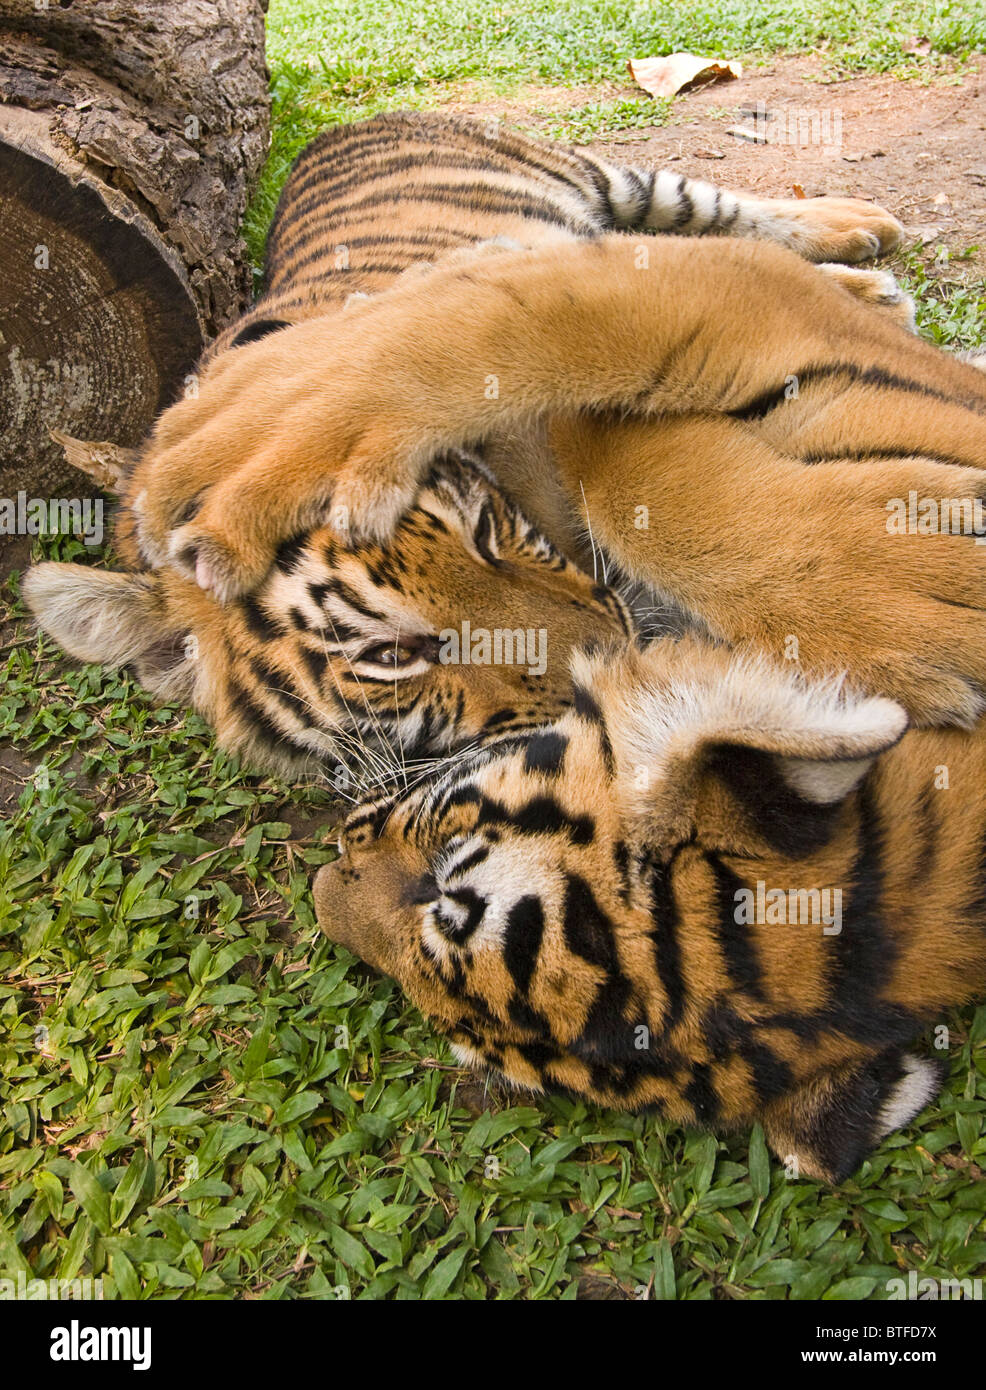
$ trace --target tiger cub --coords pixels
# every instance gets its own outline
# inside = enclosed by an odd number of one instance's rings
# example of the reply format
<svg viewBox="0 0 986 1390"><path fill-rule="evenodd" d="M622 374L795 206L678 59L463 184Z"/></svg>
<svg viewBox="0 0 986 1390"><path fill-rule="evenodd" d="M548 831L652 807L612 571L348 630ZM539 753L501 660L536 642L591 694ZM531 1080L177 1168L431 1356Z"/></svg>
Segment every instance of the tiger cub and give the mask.
<svg viewBox="0 0 986 1390"><path fill-rule="evenodd" d="M26 575L23 592L43 628L80 659L132 666L155 697L194 704L227 748L289 773L436 754L555 717L565 705L569 652L580 642L626 635L624 607L605 582L628 577L724 641L781 651L795 633L807 672L847 669L866 690L891 694L918 720L970 722L984 705L980 676L986 668L986 570L961 536L914 537L915 544L887 545L885 499L902 495L977 498L986 461L986 378L901 330L885 310L905 307L888 276L830 266L823 274L762 234L820 256L852 256L890 244L897 224L877 207L819 199L764 205L658 174L617 170L588 157L466 122L398 114L326 133L300 159L286 186L269 244L267 295L215 346L201 373L198 395L168 409L138 456L95 445L92 466L116 460L121 570L46 564ZM543 667L443 663L441 632L463 627L551 630ZM629 235L614 228L744 231L750 238Z"/></svg>
<svg viewBox="0 0 986 1390"><path fill-rule="evenodd" d="M573 1093L605 1107L655 1111L672 1123L729 1129L759 1120L789 1172L841 1183L882 1138L912 1120L938 1093L945 1063L911 1045L944 1011L986 994L986 891L982 885L986 808L986 731L907 731L906 713L889 699L850 697L836 683L808 684L761 656L729 653L697 636L575 658L571 709L554 722L450 763L445 773L409 794L366 804L351 814L340 841L341 858L320 869L313 891L322 932L394 979L449 1037L460 1061L499 1073L518 1088Z"/></svg>

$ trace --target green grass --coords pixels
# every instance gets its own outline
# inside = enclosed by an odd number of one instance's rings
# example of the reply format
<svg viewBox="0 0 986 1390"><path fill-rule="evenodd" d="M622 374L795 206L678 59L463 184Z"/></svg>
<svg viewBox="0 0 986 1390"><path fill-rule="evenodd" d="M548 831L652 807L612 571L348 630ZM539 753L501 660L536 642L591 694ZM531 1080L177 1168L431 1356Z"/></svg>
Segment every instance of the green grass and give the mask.
<svg viewBox="0 0 986 1390"><path fill-rule="evenodd" d="M647 97L627 97L586 103L563 114L543 106L533 106L532 115L541 118L541 127L534 134L574 145L582 145L605 139L613 143L632 141L635 137L633 132L643 129L651 129L664 123L672 106L670 100L657 100Z"/></svg>
<svg viewBox="0 0 986 1390"><path fill-rule="evenodd" d="M951 1082L920 1125L893 1136L840 1191L789 1179L767 1155L760 1131L728 1138L684 1134L657 1123L554 1099L525 1105L464 1075L399 990L317 936L308 887L315 868L329 858L337 808L321 789L248 776L215 748L202 721L178 710L155 710L125 675L70 664L28 630L15 577L0 593L0 754L24 783L0 824L0 1277L100 1276L106 1296L155 1297L569 1299L593 1275L638 1298L883 1298L887 1281L909 1270L943 1278L973 1275L986 1266L986 1007L951 1018ZM620 30L635 51L691 45L719 53L822 44L850 66L894 66L894 34L928 33L942 53L962 53L958 8L835 4L816 12L774 6L606 7L369 6L342 6L285 6L272 5L272 61L278 113L268 190L278 187L290 152L324 122L411 98L428 105L465 77L573 83L616 76ZM895 262L919 297L922 332L946 345L974 346L986 331L986 286L932 251ZM616 129L640 107L579 99L566 138ZM36 554L107 562L65 539L36 545ZM325 67L301 80L302 53L324 57Z"/></svg>

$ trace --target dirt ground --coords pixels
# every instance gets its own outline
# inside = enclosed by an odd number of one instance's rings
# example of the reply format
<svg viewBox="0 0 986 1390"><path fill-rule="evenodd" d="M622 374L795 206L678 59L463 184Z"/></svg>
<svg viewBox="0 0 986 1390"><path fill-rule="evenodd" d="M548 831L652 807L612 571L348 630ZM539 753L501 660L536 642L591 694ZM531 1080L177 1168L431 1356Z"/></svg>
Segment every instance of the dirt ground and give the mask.
<svg viewBox="0 0 986 1390"><path fill-rule="evenodd" d="M986 273L986 58L980 58L963 74L937 78L928 85L872 74L842 81L825 80L821 58L803 57L778 58L734 81L715 84L676 98L668 125L625 132L588 147L611 159L653 167L670 164L688 174L735 188L773 196L789 196L797 183L808 197L822 194L859 196L882 203L902 221L914 241L932 246L944 243L953 254L980 244L968 265L976 274ZM544 111L569 112L597 100L623 95L642 95L628 75L626 88L530 89L518 101L496 105L456 101L453 108L465 114L498 115L521 124L544 124ZM766 143L754 143L727 133L732 126L766 135Z"/></svg>

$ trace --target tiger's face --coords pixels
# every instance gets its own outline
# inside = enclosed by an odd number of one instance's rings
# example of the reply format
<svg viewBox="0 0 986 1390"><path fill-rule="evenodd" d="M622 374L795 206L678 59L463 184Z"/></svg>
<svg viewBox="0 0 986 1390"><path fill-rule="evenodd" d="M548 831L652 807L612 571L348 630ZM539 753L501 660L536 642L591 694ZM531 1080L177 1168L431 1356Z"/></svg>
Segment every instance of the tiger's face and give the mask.
<svg viewBox="0 0 986 1390"><path fill-rule="evenodd" d="M639 650L626 648L574 658L572 703L559 719L456 760L420 789L360 805L345 823L339 860L324 867L316 881L317 913L326 933L404 984L408 993L458 1034L478 1034L514 1048L512 1075L540 1089L546 1078L523 1062L524 1047L554 1056L547 1079L599 1094L587 1075L592 1063L634 1059L633 1033L641 1026L658 1037L686 1013L683 979L675 982L662 935L708 876L706 912L719 912L719 880L702 867L711 854L758 862L767 878L784 881L783 866L836 835L845 796L864 774L875 750L894 744L906 724L901 708L879 698L844 707L830 692L807 690L763 660L744 661L693 636ZM704 943L706 977L693 980L694 998L729 991L729 976L709 937ZM639 1078L632 1067L604 1098L626 1101ZM668 872L683 851L694 873Z"/></svg>
<svg viewBox="0 0 986 1390"><path fill-rule="evenodd" d="M916 733L906 755L896 747L908 723L901 707L882 698L850 698L833 685L809 686L762 658L739 657L688 635L680 640L574 658L571 705L555 722L453 761L424 787L355 809L340 838L340 859L320 869L313 892L322 931L397 981L449 1036L461 1061L496 1069L514 1083L536 1091L564 1089L621 1109L654 1106L675 1123L742 1124L829 1071L847 1068L911 1041L927 1011L984 983L983 928L960 918L963 887L956 887L955 925L897 908L883 923L870 888L898 862L880 831L943 754L937 740L969 736ZM755 901L757 883L815 893L823 909L836 888L844 897L844 919L791 929L737 916L738 892ZM930 932L946 968L927 967ZM948 880L961 883L968 867L957 860Z"/></svg>
<svg viewBox="0 0 986 1390"><path fill-rule="evenodd" d="M314 529L281 547L275 566L254 592L222 608L192 582L171 571L112 573L74 565L46 564L34 568L25 579L25 597L42 624L70 653L86 660L130 665L152 694L193 705L213 725L224 748L243 753L251 764L292 773L322 769L344 790L347 782L365 787L386 780L418 759L542 724L558 715L570 698L567 664L580 645L632 638L632 624L622 600L565 559L471 461L459 456L438 464L391 544L346 549L328 527Z"/></svg>

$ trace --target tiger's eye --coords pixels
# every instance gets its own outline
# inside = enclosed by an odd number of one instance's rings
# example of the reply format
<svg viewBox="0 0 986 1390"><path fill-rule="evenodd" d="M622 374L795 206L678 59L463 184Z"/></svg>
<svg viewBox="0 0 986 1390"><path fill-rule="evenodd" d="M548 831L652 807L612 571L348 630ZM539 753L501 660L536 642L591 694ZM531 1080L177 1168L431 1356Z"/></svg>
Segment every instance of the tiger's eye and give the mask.
<svg viewBox="0 0 986 1390"><path fill-rule="evenodd" d="M411 635L402 642L393 639L381 642L364 650L357 659L361 662L393 668L395 671L406 666L413 666L422 661L434 664L440 659L440 644L437 637L425 635Z"/></svg>
<svg viewBox="0 0 986 1390"><path fill-rule="evenodd" d="M414 654L409 648L400 646L394 646L383 649L378 659L380 664L387 665L403 665L413 659Z"/></svg>
<svg viewBox="0 0 986 1390"><path fill-rule="evenodd" d="M366 650L361 654L359 660L368 663L396 668L412 663L416 660L419 654L415 648L393 642L384 642Z"/></svg>

